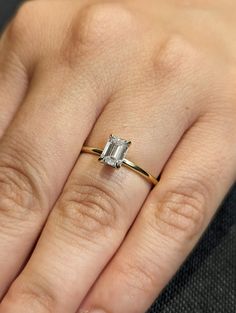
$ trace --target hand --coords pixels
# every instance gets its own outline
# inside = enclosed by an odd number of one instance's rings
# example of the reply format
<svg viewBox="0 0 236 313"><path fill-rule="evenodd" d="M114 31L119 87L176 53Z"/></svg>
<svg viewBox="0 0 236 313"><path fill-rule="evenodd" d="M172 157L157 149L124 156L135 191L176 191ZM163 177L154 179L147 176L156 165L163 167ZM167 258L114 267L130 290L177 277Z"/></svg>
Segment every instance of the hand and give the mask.
<svg viewBox="0 0 236 313"><path fill-rule="evenodd" d="M145 311L174 274L199 239L236 177L236 34L236 1L198 1L148 0L106 2L108 1L30 1L23 5L2 36L0 47L0 116L1 120L0 163L0 266L1 270L0 291L0 313L68 313L98 309L111 313L140 313ZM141 176L124 167L116 170L98 162L96 156L80 152L84 144L102 148L110 133L132 141L127 157L154 175L162 173L160 181L151 191L151 184Z"/></svg>

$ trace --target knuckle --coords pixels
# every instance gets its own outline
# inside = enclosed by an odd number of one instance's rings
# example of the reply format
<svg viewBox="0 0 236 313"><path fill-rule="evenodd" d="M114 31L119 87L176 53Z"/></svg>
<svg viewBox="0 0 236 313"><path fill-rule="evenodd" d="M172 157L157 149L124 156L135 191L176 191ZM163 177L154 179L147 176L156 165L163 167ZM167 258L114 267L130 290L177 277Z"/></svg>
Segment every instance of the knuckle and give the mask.
<svg viewBox="0 0 236 313"><path fill-rule="evenodd" d="M43 186L42 182L40 178L42 175L38 169L38 165L36 165L36 161L26 152L15 147L12 147L8 142L8 146L3 147L0 153L0 215L20 220L25 220L30 217L29 213L36 214L41 213L43 207L47 205L46 202L42 201L46 197L41 186Z"/></svg>
<svg viewBox="0 0 236 313"><path fill-rule="evenodd" d="M119 38L125 33L127 37L127 32L133 27L134 21L133 23L134 18L127 8L123 4L107 3L93 3L85 6L81 8L73 21L69 38L69 43L68 41L64 50L63 48L63 54L67 55L73 60L75 58L81 57L81 54L85 55L93 55L96 53L101 53L101 51L105 51L109 45L119 41Z"/></svg>
<svg viewBox="0 0 236 313"><path fill-rule="evenodd" d="M118 204L112 191L108 191L106 188L88 184L81 185L75 184L76 185L71 185L65 190L59 205L59 211L62 216L62 225L65 229L75 233L77 235L81 235L88 239L96 233L102 235L106 235L106 233L114 228L116 222L117 216Z"/></svg>
<svg viewBox="0 0 236 313"><path fill-rule="evenodd" d="M130 12L123 5L119 4L109 3L104 4L93 4L85 7L79 12L79 16L78 20L79 24L75 26L76 33L79 37L80 41L88 43L97 46L99 46L110 39L113 41L117 39L117 35L125 29L125 31L131 26L132 22L132 16Z"/></svg>
<svg viewBox="0 0 236 313"><path fill-rule="evenodd" d="M181 242L194 239L201 234L204 228L205 219L207 211L206 212L208 193L208 188L200 182L191 180L187 185L186 183L175 184L161 195L160 199L155 206L154 217L155 226L161 234Z"/></svg>
<svg viewBox="0 0 236 313"><path fill-rule="evenodd" d="M11 307L16 307L29 304L34 308L34 311L42 311L46 313L51 313L55 312L55 300L53 296L49 291L45 284L36 282L31 282L27 279L27 284L21 280L15 281L7 294L4 301L4 305Z"/></svg>
<svg viewBox="0 0 236 313"><path fill-rule="evenodd" d="M133 296L140 296L140 292L145 294L149 294L153 291L156 286L156 276L153 270L153 273L151 268L154 268L153 264L148 264L151 266L143 266L143 264L147 264L147 260L144 261L140 256L136 256L131 258L132 262L128 260L125 262L122 258L122 262L116 265L114 269L117 273L117 277L121 277L129 288L129 289Z"/></svg>
<svg viewBox="0 0 236 313"><path fill-rule="evenodd" d="M194 46L189 41L179 34L171 34L162 42L158 42L156 49L154 51L153 64L154 70L158 78L168 78L166 79L175 78L179 78L194 72L198 69L199 59L201 58L200 54Z"/></svg>
<svg viewBox="0 0 236 313"><path fill-rule="evenodd" d="M7 227L11 225L6 225L6 220L9 219L9 223L12 223L12 219L23 221L30 218L31 215L41 212L39 202L36 195L35 196L34 187L32 181L20 166L14 165L8 164L0 165L0 204L1 226Z"/></svg>
<svg viewBox="0 0 236 313"><path fill-rule="evenodd" d="M25 3L21 5L12 21L11 22L7 30L7 36L10 42L14 44L22 41L27 35L29 31L32 27L34 23L35 12L36 14L37 12L37 1L26 1ZM31 25L31 27L28 26Z"/></svg>

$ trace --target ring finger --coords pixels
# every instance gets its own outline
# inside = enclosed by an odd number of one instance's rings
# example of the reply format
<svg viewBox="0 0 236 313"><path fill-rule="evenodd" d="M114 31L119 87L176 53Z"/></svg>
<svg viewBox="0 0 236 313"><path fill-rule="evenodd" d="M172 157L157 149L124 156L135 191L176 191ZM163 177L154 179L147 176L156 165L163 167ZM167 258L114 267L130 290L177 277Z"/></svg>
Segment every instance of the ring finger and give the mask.
<svg viewBox="0 0 236 313"><path fill-rule="evenodd" d="M96 279L118 248L121 243L150 190L150 185L144 179L125 168L116 171L111 168L102 166L93 155L82 154L79 159L66 185L62 194L50 216L41 237L27 266L12 286L5 298L0 309L0 312L9 313L23 310L27 312L33 307L35 313L51 312L74 312ZM139 164L145 164L147 170L156 176L159 174L164 164L184 132L196 118L199 113L199 107L195 106L190 118L186 118L184 110L180 109L184 96L189 105L195 101L187 89L179 97L164 90L155 90L155 86L150 94L150 85L147 90L143 89L139 96L134 97L135 90L124 91L113 96L111 101L104 109L87 141L87 145L102 147L111 131L122 138L130 139L133 144L130 148L128 158ZM176 105L172 108L177 111L172 115L166 113L166 107L173 100ZM136 110L148 102L149 108L144 112L145 118Z"/></svg>
<svg viewBox="0 0 236 313"><path fill-rule="evenodd" d="M225 123L226 117L219 122L211 121L211 116L207 115L197 121L184 136L164 168L160 182L151 192L140 212L124 243L108 266L99 278L86 298L79 313L120 313L125 312L134 313L146 311L151 304L178 269L199 239L222 200L235 180L236 151L235 146L235 129L234 116L227 117L229 123ZM223 148L220 142L225 144Z"/></svg>

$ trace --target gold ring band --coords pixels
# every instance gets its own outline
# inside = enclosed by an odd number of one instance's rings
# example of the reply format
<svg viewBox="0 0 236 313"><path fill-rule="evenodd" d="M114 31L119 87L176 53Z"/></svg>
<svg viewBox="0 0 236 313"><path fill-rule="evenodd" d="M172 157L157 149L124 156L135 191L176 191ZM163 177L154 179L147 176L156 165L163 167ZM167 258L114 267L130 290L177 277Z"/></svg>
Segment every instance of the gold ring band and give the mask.
<svg viewBox="0 0 236 313"><path fill-rule="evenodd" d="M131 161L127 159L124 158L122 162L123 165L132 170L136 172L144 177L150 182L154 185L156 185L157 184L159 180L149 173L144 170L140 167ZM87 146L83 146L81 151L85 153L88 153L100 156L103 152L103 150L99 148Z"/></svg>

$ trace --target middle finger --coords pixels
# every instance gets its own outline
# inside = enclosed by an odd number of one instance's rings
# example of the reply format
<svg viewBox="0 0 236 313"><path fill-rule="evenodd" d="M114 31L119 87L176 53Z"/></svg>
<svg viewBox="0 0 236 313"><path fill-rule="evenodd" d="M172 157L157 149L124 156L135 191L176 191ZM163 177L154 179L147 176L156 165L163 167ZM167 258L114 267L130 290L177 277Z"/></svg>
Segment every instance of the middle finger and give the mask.
<svg viewBox="0 0 236 313"><path fill-rule="evenodd" d="M101 95L97 96L95 101L95 95L90 86L91 79L82 73L76 73L76 82L72 82L71 73L61 67L57 71L39 66L31 82L31 87L27 94L24 102L0 142L0 266L1 270L0 289L0 299L19 270L30 252L54 203L58 197L65 182L78 156L80 149L92 126L101 105ZM61 85L61 92L55 94L54 89ZM71 85L76 86L76 96L72 89ZM97 113L88 115L89 110ZM52 80L52 76L57 78Z"/></svg>

